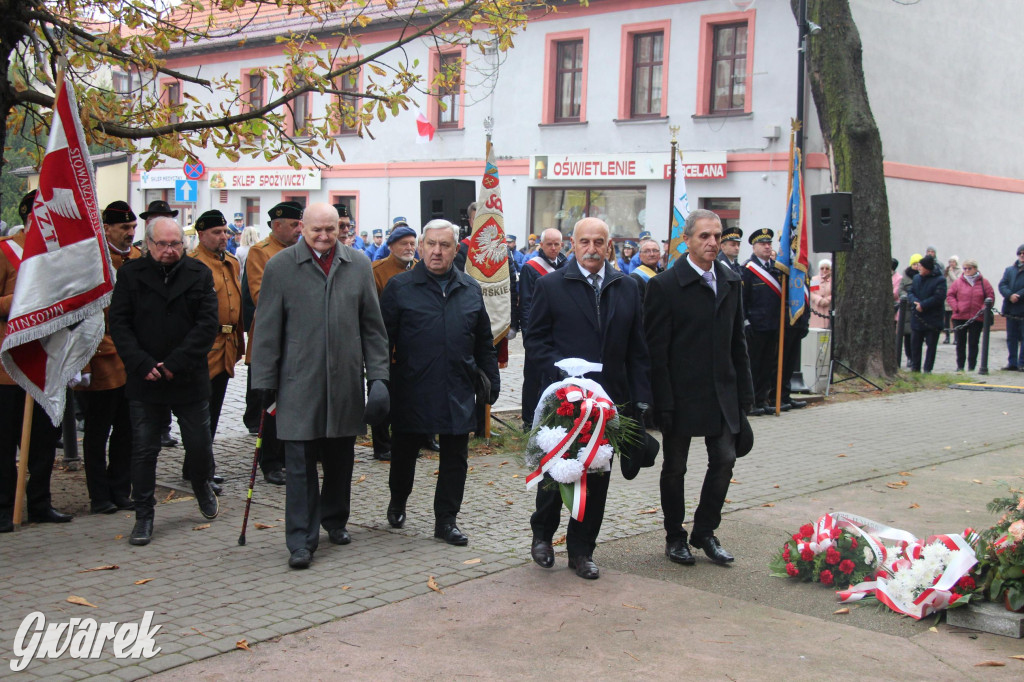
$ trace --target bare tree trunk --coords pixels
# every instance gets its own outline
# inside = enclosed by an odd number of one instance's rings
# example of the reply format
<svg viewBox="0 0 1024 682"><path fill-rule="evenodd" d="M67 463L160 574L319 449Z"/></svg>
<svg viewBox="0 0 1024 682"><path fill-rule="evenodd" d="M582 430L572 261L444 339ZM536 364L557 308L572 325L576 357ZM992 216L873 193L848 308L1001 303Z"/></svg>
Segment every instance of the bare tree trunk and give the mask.
<svg viewBox="0 0 1024 682"><path fill-rule="evenodd" d="M821 26L821 32L808 38L808 75L824 141L834 169L833 186L836 191L852 192L854 221L853 251L839 255L833 267L833 294L836 298L836 357L859 373L877 376L893 376L897 369L894 351L894 328L891 282L891 252L890 229L881 140L869 103L862 65L862 44L847 0L808 0L808 19Z"/></svg>

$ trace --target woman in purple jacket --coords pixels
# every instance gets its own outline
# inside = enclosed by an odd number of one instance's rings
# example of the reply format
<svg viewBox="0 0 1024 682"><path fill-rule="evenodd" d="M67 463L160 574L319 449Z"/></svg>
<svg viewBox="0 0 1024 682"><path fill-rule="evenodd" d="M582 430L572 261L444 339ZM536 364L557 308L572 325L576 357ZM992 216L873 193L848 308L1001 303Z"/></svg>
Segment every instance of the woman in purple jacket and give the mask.
<svg viewBox="0 0 1024 682"><path fill-rule="evenodd" d="M986 311L985 299L994 299L994 291L992 285L979 273L977 261L973 259L964 260L962 275L953 282L948 291L946 301L952 312L952 327L956 329L955 334L957 365L957 371L961 373L964 369L966 355L968 369L974 372L977 360L979 340Z"/></svg>

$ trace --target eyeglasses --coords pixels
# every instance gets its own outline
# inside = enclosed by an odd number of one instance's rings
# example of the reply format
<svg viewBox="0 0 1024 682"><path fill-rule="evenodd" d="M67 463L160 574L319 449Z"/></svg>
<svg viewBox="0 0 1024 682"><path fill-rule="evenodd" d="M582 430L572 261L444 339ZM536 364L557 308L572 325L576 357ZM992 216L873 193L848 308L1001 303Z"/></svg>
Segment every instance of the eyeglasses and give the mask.
<svg viewBox="0 0 1024 682"><path fill-rule="evenodd" d="M164 250L169 249L177 249L183 246L183 242L181 241L166 242L160 241L156 241L149 239L150 243L154 246Z"/></svg>
<svg viewBox="0 0 1024 682"><path fill-rule="evenodd" d="M974 266L965 265L963 268L965 270L975 270L978 269Z"/></svg>

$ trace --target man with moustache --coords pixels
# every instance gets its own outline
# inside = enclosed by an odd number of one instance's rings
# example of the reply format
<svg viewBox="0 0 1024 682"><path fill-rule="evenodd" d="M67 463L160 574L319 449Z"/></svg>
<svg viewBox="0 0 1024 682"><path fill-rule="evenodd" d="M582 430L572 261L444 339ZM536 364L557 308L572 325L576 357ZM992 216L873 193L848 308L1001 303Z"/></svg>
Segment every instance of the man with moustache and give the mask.
<svg viewBox="0 0 1024 682"><path fill-rule="evenodd" d="M537 280L528 326L524 335L526 359L537 373L539 386L546 386L560 378L555 363L566 358L575 357L603 365L603 371L587 375L605 389L612 401L642 422L651 398L649 357L643 333L642 308L638 288L632 279L606 263L605 255L610 236L608 225L597 218L584 218L575 225L572 238L576 259L558 270ZM569 520L567 535L569 566L583 579L599 579L599 570L592 558L603 517L610 477L609 473L587 474L588 497L583 521ZM535 512L530 519L533 535L531 557L544 568L554 565L552 538L559 525L562 502L559 489L546 474L545 479L538 487Z"/></svg>
<svg viewBox="0 0 1024 682"><path fill-rule="evenodd" d="M318 547L320 526L327 530L330 543L344 546L352 542L348 529L355 437L365 432L365 425L379 423L388 412L388 343L368 260L337 241L339 216L331 205L317 202L304 209L300 240L269 261L263 273L252 352L252 386L262 394L262 404L277 403L277 433L284 445L287 470L285 524L290 568L308 568ZM370 388L364 412L363 389L364 372ZM323 487L318 486L317 461L323 468Z"/></svg>
<svg viewBox="0 0 1024 682"><path fill-rule="evenodd" d="M83 412L84 429L83 440L83 459L91 513L113 514L120 510L132 509L131 492L131 469L132 437L129 404L125 394L126 373L111 336L108 318L104 335L96 352L82 374L90 378L75 387ZM101 214L112 266L118 271L125 262L141 258L141 251L132 245L138 219L125 201L115 201L108 205Z"/></svg>
<svg viewBox="0 0 1024 682"><path fill-rule="evenodd" d="M245 364L251 365L255 331L255 311L258 305L262 284L263 273L269 260L299 240L302 228L303 207L295 202L281 202L269 210L271 234L250 249L242 279L243 311L243 322L250 331L246 347ZM260 465L266 481L274 485L284 485L286 477L284 452L277 436L275 415L266 414L264 420ZM253 433L259 422L259 408L268 408L269 404L260 406L253 391L247 391L247 425ZM247 384L251 388L251 377Z"/></svg>
<svg viewBox="0 0 1024 682"><path fill-rule="evenodd" d="M672 268L650 280L644 308L645 331L652 366L660 369L652 377L655 415L663 435L664 455L660 483L666 542L665 555L674 562L690 566L696 562L686 543L703 550L714 563L725 564L734 561L715 536L737 456L736 446L745 412L753 404L754 396L744 332L741 279L726 264L716 260L723 231L719 217L711 211L701 209L691 212L685 222L683 236L687 252ZM689 539L683 525L685 510L684 481L691 438L703 437L707 446L708 463Z"/></svg>

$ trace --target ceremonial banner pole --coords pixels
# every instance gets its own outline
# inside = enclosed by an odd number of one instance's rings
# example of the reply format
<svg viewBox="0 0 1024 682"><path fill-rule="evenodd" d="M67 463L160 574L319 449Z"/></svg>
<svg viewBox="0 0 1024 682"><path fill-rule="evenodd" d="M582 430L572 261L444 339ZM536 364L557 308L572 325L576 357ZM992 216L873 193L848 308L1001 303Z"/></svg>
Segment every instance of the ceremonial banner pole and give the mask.
<svg viewBox="0 0 1024 682"><path fill-rule="evenodd" d="M670 190L669 223L668 229L670 241L672 238L674 219L675 194L676 178L676 169L677 136L680 126L670 126L670 131L672 136L670 142L671 146L670 177Z"/></svg>
<svg viewBox="0 0 1024 682"><path fill-rule="evenodd" d="M26 393L17 474L14 508L12 518L12 522L16 530L20 529L25 504L28 456L31 438L31 424L33 416L34 400L30 394Z"/></svg>

